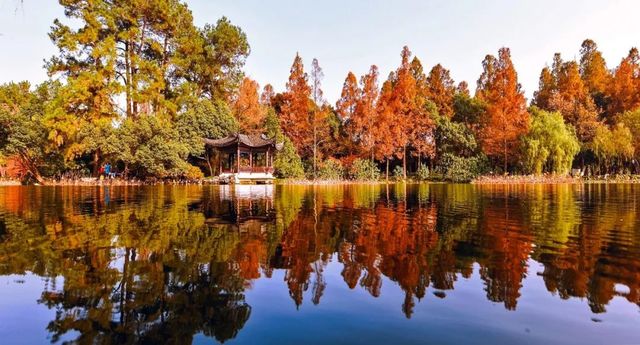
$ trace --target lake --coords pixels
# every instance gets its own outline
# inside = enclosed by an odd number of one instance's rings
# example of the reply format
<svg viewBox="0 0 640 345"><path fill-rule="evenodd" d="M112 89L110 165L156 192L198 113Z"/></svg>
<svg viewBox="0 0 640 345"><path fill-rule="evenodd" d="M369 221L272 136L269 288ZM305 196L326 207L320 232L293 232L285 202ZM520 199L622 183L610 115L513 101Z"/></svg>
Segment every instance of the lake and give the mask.
<svg viewBox="0 0 640 345"><path fill-rule="evenodd" d="M314 344L637 344L640 340L640 185L620 184L489 186L440 184L398 185L304 186L0 187L0 344L77 343Z"/></svg>

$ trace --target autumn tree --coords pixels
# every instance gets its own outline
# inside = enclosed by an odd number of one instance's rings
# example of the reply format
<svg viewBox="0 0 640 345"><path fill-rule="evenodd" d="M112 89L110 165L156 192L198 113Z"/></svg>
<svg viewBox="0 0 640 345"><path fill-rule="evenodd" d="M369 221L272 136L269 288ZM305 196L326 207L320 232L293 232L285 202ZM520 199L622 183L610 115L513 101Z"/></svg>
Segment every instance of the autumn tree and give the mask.
<svg viewBox="0 0 640 345"><path fill-rule="evenodd" d="M249 134L261 134L264 132L265 110L264 106L260 102L258 92L259 86L257 82L247 77L245 77L240 85L237 96L235 98L232 103L232 111L237 120L240 125L240 131Z"/></svg>
<svg viewBox="0 0 640 345"><path fill-rule="evenodd" d="M360 92L357 80L355 75L351 72L349 72L344 82L342 90L340 99L336 103L336 110L341 119L345 124L351 121L355 113L357 104L359 103Z"/></svg>
<svg viewBox="0 0 640 345"><path fill-rule="evenodd" d="M606 90L609 85L611 77L611 73L607 68L605 60L602 54L598 49L597 45L592 39L587 39L582 42L580 53L580 74L585 86L592 97L597 107L604 109L606 105Z"/></svg>
<svg viewBox="0 0 640 345"><path fill-rule="evenodd" d="M550 101L553 95L557 88L556 81L551 70L547 65L542 70L539 79L538 90L534 92L533 97L533 104L541 109L550 110Z"/></svg>
<svg viewBox="0 0 640 345"><path fill-rule="evenodd" d="M625 57L615 71L608 91L610 99L608 111L611 116L635 109L640 107L640 56L637 48L632 48L627 57Z"/></svg>
<svg viewBox="0 0 640 345"><path fill-rule="evenodd" d="M375 132L376 128L376 123L378 119L377 105L380 92L378 88L378 77L379 73L376 65L372 65L368 73L361 77L360 82L361 88L361 92L351 124L347 129L347 133L352 137L359 138L358 143L363 152L368 152L372 162L374 157L375 136L380 134Z"/></svg>
<svg viewBox="0 0 640 345"><path fill-rule="evenodd" d="M506 174L510 159L518 148L520 137L528 132L529 122L529 115L526 108L525 98L517 79L517 74L511 60L509 48L500 48L498 58L488 54L483 62L483 72L478 81L476 96L487 104L486 113L487 121L482 134L481 146L487 155L495 157L502 157L504 171Z"/></svg>
<svg viewBox="0 0 640 345"><path fill-rule="evenodd" d="M352 153L359 148L359 143L361 140L361 134L359 130L359 124L354 123L354 121L359 121L356 114L357 107L360 100L361 94L356 77L352 72L349 72L344 82L340 98L336 103L336 111L338 116L344 125L347 134L346 143L350 152Z"/></svg>
<svg viewBox="0 0 640 345"><path fill-rule="evenodd" d="M450 72L441 65L437 63L431 70L427 78L427 98L435 104L440 115L450 118L453 116L453 98L456 90L454 82L450 76Z"/></svg>
<svg viewBox="0 0 640 345"><path fill-rule="evenodd" d="M429 94L429 88L427 76L425 73L424 68L420 60L417 56L414 56L410 64L409 68L412 76L415 81L416 87L416 93L417 97L424 100L428 98Z"/></svg>
<svg viewBox="0 0 640 345"><path fill-rule="evenodd" d="M376 106L377 115L374 130L376 134L375 139L375 158L386 162L385 179L388 180L389 174L389 162L393 157L396 147L396 137L397 125L394 125L396 119L392 106L394 73L392 72L382 86L380 91L379 100Z"/></svg>
<svg viewBox="0 0 640 345"><path fill-rule="evenodd" d="M402 160L403 172L403 177L406 178L407 168L407 154L409 145L418 146L430 141L432 137L433 122L424 109L425 99L421 97L419 91L410 62L411 53L406 45L401 52L401 64L395 72L391 74L383 87L379 102L380 118L380 123L384 123L390 136L382 140L381 150L387 160L390 146L392 146L396 157Z"/></svg>
<svg viewBox="0 0 640 345"><path fill-rule="evenodd" d="M304 71L302 59L297 53L290 71L289 80L286 85L286 91L283 95L280 118L281 126L285 135L289 137L297 151L303 155L307 155L312 144L313 133L310 121L310 117L312 105L311 96L311 89L308 83L308 76Z"/></svg>
<svg viewBox="0 0 640 345"><path fill-rule="evenodd" d="M556 89L549 100L548 109L552 111L559 111L565 119L565 121L575 127L578 137L582 143L588 143L593 137L598 121L598 114L596 106L589 92L581 78L578 64L574 61L570 61L562 64L556 80Z"/></svg>

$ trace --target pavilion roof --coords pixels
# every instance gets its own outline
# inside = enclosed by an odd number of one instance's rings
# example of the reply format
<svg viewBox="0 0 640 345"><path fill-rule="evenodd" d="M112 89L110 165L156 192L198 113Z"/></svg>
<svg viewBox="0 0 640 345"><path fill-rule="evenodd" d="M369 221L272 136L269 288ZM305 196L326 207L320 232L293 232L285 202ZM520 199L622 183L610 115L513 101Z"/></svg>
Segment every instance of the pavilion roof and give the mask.
<svg viewBox="0 0 640 345"><path fill-rule="evenodd" d="M269 139L263 135L249 135L236 133L220 139L211 139L205 138L204 140L205 144L214 147L226 147L233 146L238 144L242 144L246 146L254 148L258 148L272 145L276 147L276 149L280 149L281 145L277 144L274 140Z"/></svg>

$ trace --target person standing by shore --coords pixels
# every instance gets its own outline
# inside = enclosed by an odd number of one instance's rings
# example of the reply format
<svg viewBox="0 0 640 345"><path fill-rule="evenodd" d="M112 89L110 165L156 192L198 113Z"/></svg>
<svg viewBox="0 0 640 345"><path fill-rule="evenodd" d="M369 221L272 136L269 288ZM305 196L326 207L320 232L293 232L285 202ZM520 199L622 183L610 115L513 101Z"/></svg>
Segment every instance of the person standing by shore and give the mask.
<svg viewBox="0 0 640 345"><path fill-rule="evenodd" d="M111 178L111 167L110 163L107 162L104 167L104 172L105 178Z"/></svg>

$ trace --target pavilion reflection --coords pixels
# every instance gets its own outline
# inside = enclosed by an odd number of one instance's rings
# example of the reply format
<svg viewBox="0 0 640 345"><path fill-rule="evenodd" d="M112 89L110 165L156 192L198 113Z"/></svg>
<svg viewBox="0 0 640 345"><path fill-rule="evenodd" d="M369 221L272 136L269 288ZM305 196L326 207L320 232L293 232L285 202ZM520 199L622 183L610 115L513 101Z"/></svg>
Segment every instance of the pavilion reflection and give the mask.
<svg viewBox="0 0 640 345"><path fill-rule="evenodd" d="M221 187L218 196L212 195L205 199L203 207L203 212L206 218L205 223L210 226L230 225L240 232L249 232L258 227L263 232L267 230L267 225L275 221L275 217L273 185L226 185Z"/></svg>

